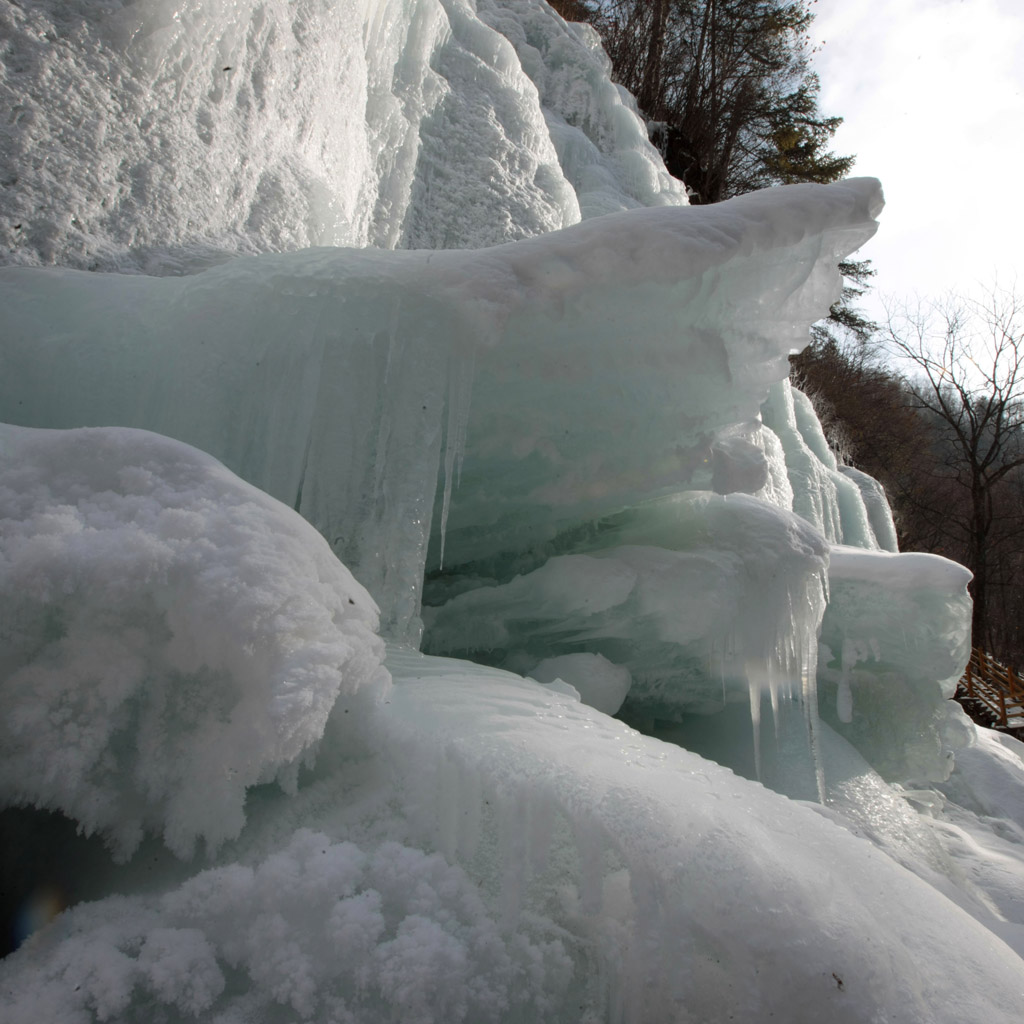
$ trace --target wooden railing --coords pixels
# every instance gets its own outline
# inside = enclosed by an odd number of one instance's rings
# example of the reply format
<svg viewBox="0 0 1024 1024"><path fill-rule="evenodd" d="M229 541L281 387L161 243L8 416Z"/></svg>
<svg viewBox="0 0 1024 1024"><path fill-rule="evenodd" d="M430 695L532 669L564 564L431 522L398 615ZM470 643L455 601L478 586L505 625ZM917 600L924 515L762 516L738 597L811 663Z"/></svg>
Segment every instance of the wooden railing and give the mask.
<svg viewBox="0 0 1024 1024"><path fill-rule="evenodd" d="M1005 728L1011 726L1019 727L1024 726L1024 683L1012 669L1003 665L978 648L974 648L961 682L968 698L982 702L994 715L999 725Z"/></svg>

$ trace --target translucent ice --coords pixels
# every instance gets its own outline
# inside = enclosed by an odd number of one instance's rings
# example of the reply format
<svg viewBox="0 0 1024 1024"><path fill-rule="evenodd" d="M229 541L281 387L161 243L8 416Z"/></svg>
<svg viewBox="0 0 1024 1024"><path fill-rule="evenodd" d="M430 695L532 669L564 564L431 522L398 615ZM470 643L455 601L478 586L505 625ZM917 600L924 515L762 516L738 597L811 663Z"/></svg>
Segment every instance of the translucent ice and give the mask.
<svg viewBox="0 0 1024 1024"><path fill-rule="evenodd" d="M792 494L792 509L819 528L832 543L875 549L896 550L896 538L890 511L877 483L864 474L839 469L835 457L829 449L822 429L808 398L785 380L774 385L762 411L765 425L780 441Z"/></svg>
<svg viewBox="0 0 1024 1024"><path fill-rule="evenodd" d="M425 563L440 561L441 519L445 518L446 566L519 552L545 542L554 531L684 487L760 487L766 472L755 445L735 434L735 424L753 422L770 385L786 375L788 354L839 288L835 260L872 234L881 199L877 181L859 179L832 186L798 186L752 194L714 207L634 210L599 218L548 235L479 251L398 253L338 249L240 259L186 278L157 278L18 268L0 270L0 294L5 310L5 372L0 383L0 417L29 426L128 425L159 431L209 451L235 472L298 510L316 525L380 603L387 632L416 642L420 585ZM436 487L446 422L448 430L445 487Z"/></svg>
<svg viewBox="0 0 1024 1024"><path fill-rule="evenodd" d="M970 599L965 588L971 576L964 567L938 556L919 553L900 554L834 546L829 565L829 602L822 625L818 677L822 692L821 713L841 735L845 735L886 779L944 781L953 766L953 751L965 742L964 719L958 707L950 702L970 652Z"/></svg>
<svg viewBox="0 0 1024 1024"><path fill-rule="evenodd" d="M544 658L589 650L627 668L632 677L627 706L634 715L672 719L682 714L720 711L726 702L747 701L750 683L774 696L801 696L801 678L814 674L817 632L825 604L824 585L828 547L816 531L797 516L748 496L688 492L603 519L594 531L553 539L550 547L557 552L540 567L504 583L468 578L457 596L427 612L427 649L460 654L526 672Z"/></svg>

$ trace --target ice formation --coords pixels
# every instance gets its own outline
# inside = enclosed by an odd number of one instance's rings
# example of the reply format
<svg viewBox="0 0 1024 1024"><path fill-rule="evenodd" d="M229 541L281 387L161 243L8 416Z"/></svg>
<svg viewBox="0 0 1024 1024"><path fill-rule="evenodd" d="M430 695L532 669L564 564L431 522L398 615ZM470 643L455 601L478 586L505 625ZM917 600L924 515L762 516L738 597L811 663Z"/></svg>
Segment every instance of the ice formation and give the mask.
<svg viewBox="0 0 1024 1024"><path fill-rule="evenodd" d="M687 208L589 29L567 25L540 0L195 0L191 3L23 0L0 9L8 123L0 129L0 305L0 453L0 791L5 875L24 915L58 899L70 907L0 963L0 1015L6 1021L574 1021L1013 1022L1024 990L1024 760L969 725L945 700L967 654L966 571L939 557L899 554L885 498L875 481L835 462L808 401L786 383L787 358L837 293L836 262L871 236L882 195L872 179L770 190L713 207Z"/></svg>
<svg viewBox="0 0 1024 1024"><path fill-rule="evenodd" d="M565 24L541 3L456 0L262 0L223 2L30 0L0 10L6 73L0 91L10 121L0 153L0 245L10 262L168 273L189 272L241 251L272 251L314 245L471 247L534 235L577 222L582 215L685 201L684 187L666 173L629 97L609 82L607 61L590 30Z"/></svg>
<svg viewBox="0 0 1024 1024"><path fill-rule="evenodd" d="M877 183L865 178L831 187L795 186L713 207L634 210L602 217L544 236L482 250L397 252L324 248L231 262L189 277L151 277L10 267L0 278L7 372L0 383L0 419L47 427L118 423L158 431L200 447L313 522L378 601L391 635L416 639L419 590L431 525L438 564L442 523L446 528L446 565L533 548L562 528L680 488L754 489L766 480L766 460L733 426L754 421L771 382L785 375L787 353L798 344L839 281L833 261L869 236L881 200ZM439 463L445 480L432 513ZM68 377L52 375L54 362L67 367Z"/></svg>

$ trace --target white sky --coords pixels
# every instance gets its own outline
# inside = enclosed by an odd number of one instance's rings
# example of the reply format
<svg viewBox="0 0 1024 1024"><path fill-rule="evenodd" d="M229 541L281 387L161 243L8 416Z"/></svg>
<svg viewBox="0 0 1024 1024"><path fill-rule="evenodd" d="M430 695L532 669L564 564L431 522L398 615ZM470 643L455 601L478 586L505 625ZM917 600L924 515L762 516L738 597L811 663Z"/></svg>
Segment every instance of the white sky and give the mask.
<svg viewBox="0 0 1024 1024"><path fill-rule="evenodd" d="M858 156L852 174L881 178L887 202L878 233L859 253L875 264L874 299L864 307L876 320L884 316L881 298L903 302L953 291L970 293L994 282L1024 284L1024 0L814 0L813 40L826 43L814 59L822 81L821 109L846 119L834 138L833 151Z"/></svg>

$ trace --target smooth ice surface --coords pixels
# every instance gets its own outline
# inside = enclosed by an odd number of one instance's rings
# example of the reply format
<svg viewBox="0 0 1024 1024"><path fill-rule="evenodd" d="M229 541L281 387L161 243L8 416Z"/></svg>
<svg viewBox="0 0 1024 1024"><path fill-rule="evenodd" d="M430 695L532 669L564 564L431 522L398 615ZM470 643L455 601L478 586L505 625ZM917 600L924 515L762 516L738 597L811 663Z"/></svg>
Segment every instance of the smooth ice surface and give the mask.
<svg viewBox="0 0 1024 1024"><path fill-rule="evenodd" d="M963 972L980 949L995 959L981 967L1003 992L1019 992L1021 965L1014 955L946 897L831 821L678 747L653 740L556 692L468 664L393 652L387 661L395 677L390 724L417 780L411 793L411 812L442 848L458 852L482 876L499 875L504 905L571 919L588 936L607 1002L587 1005L597 1020L763 1020L773 1014L795 1022L873 1020L984 1019L974 1002L980 990ZM490 818L504 840L496 851L481 841ZM996 1018L1014 1019L991 990ZM566 892L558 885L568 877L573 887Z"/></svg>
<svg viewBox="0 0 1024 1024"><path fill-rule="evenodd" d="M299 763L314 752L333 708L381 697L386 685L375 605L314 530L286 508L235 477L209 456L172 440L139 431L106 428L58 432L0 427L0 701L0 802L62 811L88 832L101 831L121 858L134 852L145 828L161 834L172 849L187 856L198 838L215 847L242 830L246 787L275 779L293 788Z"/></svg>

